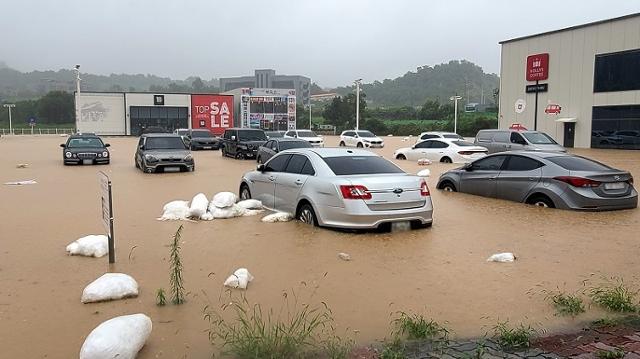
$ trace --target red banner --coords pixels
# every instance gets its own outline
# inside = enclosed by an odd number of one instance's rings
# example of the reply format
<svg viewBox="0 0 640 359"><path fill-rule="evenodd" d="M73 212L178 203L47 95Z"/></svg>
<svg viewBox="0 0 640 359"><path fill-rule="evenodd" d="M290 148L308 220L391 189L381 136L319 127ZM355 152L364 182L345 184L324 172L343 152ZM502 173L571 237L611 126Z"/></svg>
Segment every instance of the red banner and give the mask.
<svg viewBox="0 0 640 359"><path fill-rule="evenodd" d="M209 129L214 135L222 135L225 129L233 127L234 123L233 118L233 95L221 95L195 94L191 96L191 120L193 129Z"/></svg>
<svg viewBox="0 0 640 359"><path fill-rule="evenodd" d="M548 53L543 53L541 54L531 55L527 57L526 80L529 81L537 81L546 80L548 77L549 55Z"/></svg>

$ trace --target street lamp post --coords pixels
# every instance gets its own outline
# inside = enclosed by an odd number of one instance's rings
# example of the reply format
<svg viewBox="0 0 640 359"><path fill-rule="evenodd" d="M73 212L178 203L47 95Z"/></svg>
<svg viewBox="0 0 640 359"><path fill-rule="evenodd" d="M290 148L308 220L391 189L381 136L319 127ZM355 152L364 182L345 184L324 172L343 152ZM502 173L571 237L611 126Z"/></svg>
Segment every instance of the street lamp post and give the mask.
<svg viewBox="0 0 640 359"><path fill-rule="evenodd" d="M76 94L75 99L76 127L76 131L78 131L80 119L81 115L80 110L79 100L80 96L80 80L81 82L80 73L80 65L78 64L74 66L74 71L76 74Z"/></svg>
<svg viewBox="0 0 640 359"><path fill-rule="evenodd" d="M462 99L462 97L457 95L450 97L450 101L454 101L454 133L457 133L457 125L458 105L458 101Z"/></svg>
<svg viewBox="0 0 640 359"><path fill-rule="evenodd" d="M13 104L4 104L3 107L8 109L9 128L9 133L12 134L13 134L12 125L12 118L11 109L15 107L17 105Z"/></svg>
<svg viewBox="0 0 640 359"><path fill-rule="evenodd" d="M354 81L354 82L356 86L356 123L355 130L358 131L359 129L359 116L360 118L359 109L359 99L360 87L362 79L358 79Z"/></svg>
<svg viewBox="0 0 640 359"><path fill-rule="evenodd" d="M312 119L311 94L312 81L310 78L309 85L309 90L308 94L309 102L309 130L312 130Z"/></svg>

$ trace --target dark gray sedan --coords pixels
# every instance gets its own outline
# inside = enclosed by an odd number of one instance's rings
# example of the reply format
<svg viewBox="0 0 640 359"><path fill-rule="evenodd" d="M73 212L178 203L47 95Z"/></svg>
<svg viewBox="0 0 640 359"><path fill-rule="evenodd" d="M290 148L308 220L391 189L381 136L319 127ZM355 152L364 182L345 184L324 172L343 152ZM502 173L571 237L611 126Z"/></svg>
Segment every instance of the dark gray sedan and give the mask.
<svg viewBox="0 0 640 359"><path fill-rule="evenodd" d="M256 157L257 163L264 163L270 159L273 156L281 151L297 148L308 148L313 147L308 141L290 138L272 138L259 148Z"/></svg>
<svg viewBox="0 0 640 359"><path fill-rule="evenodd" d="M111 146L107 143L104 143L101 138L93 134L83 133L85 134L76 134L69 137L66 143L59 145L63 148L62 153L64 165L75 164L80 164L84 165L91 164L110 164L110 154L107 147Z"/></svg>
<svg viewBox="0 0 640 359"><path fill-rule="evenodd" d="M633 178L629 172L618 170L584 157L554 152L523 151L493 154L459 168L443 173L438 180L437 188L446 191L460 192L520 202L545 207L584 210L612 210L637 208L638 194L633 185Z"/></svg>

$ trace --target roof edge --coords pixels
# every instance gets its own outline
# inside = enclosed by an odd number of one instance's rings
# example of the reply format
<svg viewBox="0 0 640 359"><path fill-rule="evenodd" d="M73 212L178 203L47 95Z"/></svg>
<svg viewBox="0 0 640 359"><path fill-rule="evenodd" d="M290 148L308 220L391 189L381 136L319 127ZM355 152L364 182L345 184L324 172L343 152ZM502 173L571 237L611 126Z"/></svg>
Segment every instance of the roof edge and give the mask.
<svg viewBox="0 0 640 359"><path fill-rule="evenodd" d="M553 34L566 31L573 30L586 27L598 25L605 23L623 20L640 16L640 12L638 13L634 13L613 18L606 19L572 26L531 35L523 36L501 41L497 43L501 45L507 43L514 42L531 38Z"/></svg>

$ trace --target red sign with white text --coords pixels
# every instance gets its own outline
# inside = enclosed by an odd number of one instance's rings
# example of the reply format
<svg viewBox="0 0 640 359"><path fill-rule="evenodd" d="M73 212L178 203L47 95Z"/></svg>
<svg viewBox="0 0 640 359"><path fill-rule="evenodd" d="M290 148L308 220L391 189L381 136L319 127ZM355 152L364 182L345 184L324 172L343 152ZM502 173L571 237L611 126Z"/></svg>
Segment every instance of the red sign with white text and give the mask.
<svg viewBox="0 0 640 359"><path fill-rule="evenodd" d="M191 121L193 129L209 129L214 135L222 135L225 129L233 127L234 123L233 118L233 95L223 95L195 94L191 96Z"/></svg>
<svg viewBox="0 0 640 359"><path fill-rule="evenodd" d="M548 79L549 53L543 53L541 54L531 55L527 57L526 78L527 81L539 81Z"/></svg>

